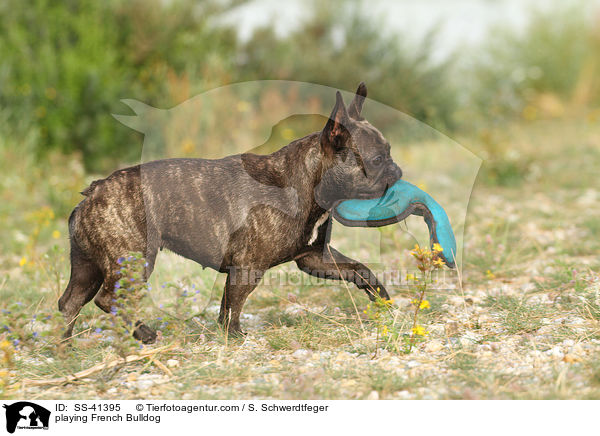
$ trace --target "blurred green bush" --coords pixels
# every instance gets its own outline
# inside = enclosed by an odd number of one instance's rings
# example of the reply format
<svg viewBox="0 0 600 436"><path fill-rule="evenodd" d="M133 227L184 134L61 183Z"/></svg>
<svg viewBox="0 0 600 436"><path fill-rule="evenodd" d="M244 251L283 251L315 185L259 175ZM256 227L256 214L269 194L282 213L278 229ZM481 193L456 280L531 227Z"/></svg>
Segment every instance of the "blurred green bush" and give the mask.
<svg viewBox="0 0 600 436"><path fill-rule="evenodd" d="M369 86L369 97L403 111L437 128L450 131L454 126L454 113L457 107L456 88L450 84L450 62L433 62L431 56L436 34L431 32L417 47L404 45L401 36L397 34L386 36L377 20L370 19L364 15L365 4L355 3L353 7L342 7L340 2L315 2L310 15L299 27L284 37L277 37L272 27L260 28L243 47L241 79L257 78L297 80L350 90L354 90L360 81L365 81Z"/></svg>
<svg viewBox="0 0 600 436"><path fill-rule="evenodd" d="M140 160L141 136L112 118L111 113L127 113L119 99L134 98L156 107L169 108L211 88L245 80L283 79L312 82L353 91L361 80L368 82L370 97L401 110L447 133L482 131L508 120L563 116L600 104L600 29L585 7L561 7L549 12L535 12L522 33L503 27L490 36L480 53L456 53L449 62L433 62L431 56L436 36L433 32L416 47L404 45L401 35L381 32L379 21L367 18L361 12L369 5L355 2L314 2L306 5L312 12L284 37L277 37L271 25L257 30L246 43L237 39L235 24L221 18L241 0L207 0L199 3L189 0L59 0L4 1L0 5L0 130L4 138L35 138L35 152L39 157L56 150L81 156L87 170L104 172L118 165ZM498 179L523 171L504 166L501 156L511 155L498 147L482 148L497 157ZM600 111L590 111L600 118Z"/></svg>
<svg viewBox="0 0 600 436"><path fill-rule="evenodd" d="M210 1L196 7L190 2L96 0L33 0L28 2L5 0L0 5L0 106L5 111L2 130L19 134L35 129L39 136L37 150L40 155L55 148L67 153L80 152L88 169L105 170L116 161L129 161L139 157L141 142L134 132L112 118L111 113L122 112L123 106L118 101L123 98L137 98L153 105L171 105L175 103L169 94L169 75L202 76L203 69L229 63L235 47L235 35L231 30L207 25L205 17L217 10Z"/></svg>
<svg viewBox="0 0 600 436"><path fill-rule="evenodd" d="M489 125L491 120L522 118L529 121L542 118L567 116L571 114L578 115L582 108L600 104L600 19L593 7L583 1L566 4L558 4L550 10L535 10L530 13L525 28L519 31L510 26L503 26L493 29L477 56L472 59L470 99L473 110L466 115L472 120L472 115L479 114L486 118L482 122Z"/></svg>
<svg viewBox="0 0 600 436"><path fill-rule="evenodd" d="M371 87L372 97L410 113L428 123L442 127L451 127L455 102L453 92L447 84L445 65L431 66L429 62L431 39L427 40L420 49L411 51L392 38L381 37L376 25L344 8L340 11L338 3L315 7L313 16L287 37L278 40L269 29L259 30L247 44L238 42L234 25L216 24L218 18L231 7L232 3L216 1L197 2L187 1L64 0L59 2L47 0L6 0L0 4L0 88L1 128L5 135L11 132L18 135L37 133L37 154L43 156L50 150L81 154L88 170L105 171L119 163L135 161L140 155L141 139L135 132L114 120L110 113L124 113L119 99L134 98L156 107L166 108L177 104L204 90L238 81L265 79L283 79L307 81L353 90L361 80L378 84ZM342 41L334 41L333 33L341 30L345 36Z"/></svg>

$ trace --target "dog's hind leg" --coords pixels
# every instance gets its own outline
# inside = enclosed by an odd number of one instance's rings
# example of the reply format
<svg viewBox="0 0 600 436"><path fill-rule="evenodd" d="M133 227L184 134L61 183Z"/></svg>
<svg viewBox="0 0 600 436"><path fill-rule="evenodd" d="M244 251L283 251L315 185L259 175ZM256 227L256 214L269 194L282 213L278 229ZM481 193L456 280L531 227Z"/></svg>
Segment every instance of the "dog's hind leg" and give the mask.
<svg viewBox="0 0 600 436"><path fill-rule="evenodd" d="M101 269L93 262L85 258L76 245L72 245L71 256L71 273L69 282L63 294L59 300L58 306L66 321L66 330L63 336L66 340L71 337L76 318L83 306L93 299L104 280Z"/></svg>
<svg viewBox="0 0 600 436"><path fill-rule="evenodd" d="M115 285L121 277L118 275L118 265L111 267L110 272L108 272L102 288L94 300L94 303L101 309L107 313L113 313L119 309L115 306L117 298L115 290ZM151 343L155 342L157 336L156 332L147 326L141 320L135 320L135 329L133 333L134 338L140 340L144 343ZM144 280L147 280L152 272L156 256L156 251L152 254L147 254L147 265L144 272ZM132 321L123 317L126 323Z"/></svg>

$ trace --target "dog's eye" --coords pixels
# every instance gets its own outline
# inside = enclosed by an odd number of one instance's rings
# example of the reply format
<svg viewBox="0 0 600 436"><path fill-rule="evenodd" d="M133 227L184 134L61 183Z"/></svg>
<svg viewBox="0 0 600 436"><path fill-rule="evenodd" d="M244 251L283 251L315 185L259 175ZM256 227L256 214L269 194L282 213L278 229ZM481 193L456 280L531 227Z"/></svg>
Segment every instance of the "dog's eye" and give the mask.
<svg viewBox="0 0 600 436"><path fill-rule="evenodd" d="M378 166L382 164L384 159L383 156L379 155L374 158L373 158L371 162L374 166Z"/></svg>

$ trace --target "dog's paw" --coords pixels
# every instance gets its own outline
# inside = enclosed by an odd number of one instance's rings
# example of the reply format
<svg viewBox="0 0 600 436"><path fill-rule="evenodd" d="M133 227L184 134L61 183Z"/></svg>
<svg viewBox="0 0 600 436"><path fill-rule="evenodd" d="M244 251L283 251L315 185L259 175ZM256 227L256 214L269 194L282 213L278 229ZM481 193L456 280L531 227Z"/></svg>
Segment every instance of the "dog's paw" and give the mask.
<svg viewBox="0 0 600 436"><path fill-rule="evenodd" d="M148 327L145 324L139 323L133 334L134 338L141 341L145 344L150 344L155 342L157 338L157 333L153 330Z"/></svg>
<svg viewBox="0 0 600 436"><path fill-rule="evenodd" d="M240 329L235 329L235 330L230 328L228 331L228 336L233 339L244 339L247 335L248 333L243 331Z"/></svg>

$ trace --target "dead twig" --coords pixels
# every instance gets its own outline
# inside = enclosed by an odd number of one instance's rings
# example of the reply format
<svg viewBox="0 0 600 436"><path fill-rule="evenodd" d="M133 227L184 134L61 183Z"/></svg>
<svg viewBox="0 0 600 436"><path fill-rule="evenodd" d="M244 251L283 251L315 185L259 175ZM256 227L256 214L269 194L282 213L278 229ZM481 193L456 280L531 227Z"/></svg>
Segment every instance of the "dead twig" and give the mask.
<svg viewBox="0 0 600 436"><path fill-rule="evenodd" d="M23 379L21 383L23 387L28 386L42 386L57 385L75 382L98 372L108 369L149 358L153 361L157 354L173 349L175 345L171 345L142 351L138 354L126 356L125 358L118 358L109 362L105 362L95 365L92 367L67 376L49 379ZM156 359L153 363L157 363Z"/></svg>

